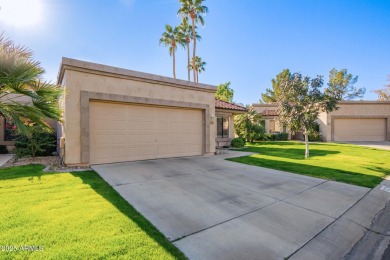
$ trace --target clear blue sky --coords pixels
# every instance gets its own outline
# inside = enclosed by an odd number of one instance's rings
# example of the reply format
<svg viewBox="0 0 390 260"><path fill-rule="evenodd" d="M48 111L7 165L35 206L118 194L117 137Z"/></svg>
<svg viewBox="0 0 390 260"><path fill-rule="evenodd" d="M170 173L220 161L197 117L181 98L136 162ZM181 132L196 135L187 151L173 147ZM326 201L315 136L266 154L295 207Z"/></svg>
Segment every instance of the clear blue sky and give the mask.
<svg viewBox="0 0 390 260"><path fill-rule="evenodd" d="M390 0L355 0L351 1L333 0L209 0L204 2L209 8L209 12L205 18L206 26L198 30L203 39L198 45L198 54L207 62L206 71L200 75L200 82L216 85L230 80L235 91L235 101L247 104L258 102L261 92L271 85L271 79L283 69L288 68L293 72L300 72L309 76L324 75L326 81L329 70L334 67L338 69L347 68L350 73L360 76L356 86L367 87L367 92L364 99L371 100L376 99L376 95L370 91L384 86L390 73ZM159 45L159 39L166 23L177 25L180 21L176 14L179 5L178 0L0 0L0 30L16 42L24 45L35 51L35 58L40 61L47 72L45 76L48 80L55 81L62 56L69 57L161 75L172 76L171 61L167 48ZM186 79L186 52L179 48L177 56L177 78Z"/></svg>

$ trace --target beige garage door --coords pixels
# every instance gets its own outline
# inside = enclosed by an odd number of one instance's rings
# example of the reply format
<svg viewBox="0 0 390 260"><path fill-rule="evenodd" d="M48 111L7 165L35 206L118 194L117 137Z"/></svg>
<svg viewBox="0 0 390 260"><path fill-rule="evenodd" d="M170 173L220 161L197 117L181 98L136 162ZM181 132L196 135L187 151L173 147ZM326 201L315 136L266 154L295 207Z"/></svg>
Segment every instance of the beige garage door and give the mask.
<svg viewBox="0 0 390 260"><path fill-rule="evenodd" d="M203 152L203 116L201 110L134 105L116 103L90 102L90 164L96 164L140 160L173 157L201 155Z"/></svg>
<svg viewBox="0 0 390 260"><path fill-rule="evenodd" d="M335 119L334 124L334 141L386 141L386 119Z"/></svg>

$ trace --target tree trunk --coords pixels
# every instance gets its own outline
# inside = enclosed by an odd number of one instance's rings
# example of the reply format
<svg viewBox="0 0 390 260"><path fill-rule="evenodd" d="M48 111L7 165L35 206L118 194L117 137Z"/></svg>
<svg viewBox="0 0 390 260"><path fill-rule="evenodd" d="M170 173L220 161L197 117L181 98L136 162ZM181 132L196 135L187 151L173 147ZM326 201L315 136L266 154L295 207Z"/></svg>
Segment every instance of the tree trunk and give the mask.
<svg viewBox="0 0 390 260"><path fill-rule="evenodd" d="M174 48L172 52L173 62L173 76L176 80L175 66L175 51Z"/></svg>
<svg viewBox="0 0 390 260"><path fill-rule="evenodd" d="M305 130L305 135L304 133L305 137L305 157L306 159L309 158L309 141L308 134Z"/></svg>
<svg viewBox="0 0 390 260"><path fill-rule="evenodd" d="M190 42L187 42L187 54L188 62L187 66L188 72L188 81L191 81L190 76Z"/></svg>
<svg viewBox="0 0 390 260"><path fill-rule="evenodd" d="M196 60L195 62L196 52L196 39L197 41L196 37L195 26L195 22L194 20L195 18L191 16L192 21L192 25L193 39L194 37L193 42L194 40L193 45L193 57L192 64L193 70L194 82L196 82L195 79L196 75L195 68L195 64Z"/></svg>

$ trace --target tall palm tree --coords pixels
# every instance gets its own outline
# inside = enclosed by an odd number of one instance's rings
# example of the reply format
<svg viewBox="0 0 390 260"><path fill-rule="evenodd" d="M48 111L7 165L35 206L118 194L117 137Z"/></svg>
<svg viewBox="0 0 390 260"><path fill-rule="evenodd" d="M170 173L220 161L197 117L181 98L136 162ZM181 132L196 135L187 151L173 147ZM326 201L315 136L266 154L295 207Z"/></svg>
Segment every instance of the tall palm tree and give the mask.
<svg viewBox="0 0 390 260"><path fill-rule="evenodd" d="M190 44L191 40L194 40L193 32L192 27L188 22L188 18L184 16L182 22L179 27L181 33L184 37L183 48L184 46L187 50L187 63L188 77L188 81L190 81L191 80L190 75L191 66L190 63ZM201 36L198 34L196 30L195 29L196 37L194 37L198 40L201 40Z"/></svg>
<svg viewBox="0 0 390 260"><path fill-rule="evenodd" d="M183 17L187 17L191 18L193 35L194 36L193 47L193 54L192 67L195 67L196 53L196 34L195 30L196 28L195 24L200 23L203 27L204 23L204 20L202 16L208 12L208 7L204 6L203 4L204 0L180 0L181 6L178 12L179 15L180 13ZM194 71L194 78L195 80L195 75L196 73L194 69Z"/></svg>
<svg viewBox="0 0 390 260"><path fill-rule="evenodd" d="M39 62L34 60L32 51L20 45L15 45L13 41L5 38L3 34L0 34L0 115L12 121L20 134L31 135L31 129L27 124L33 123L38 126L47 131L52 131L46 120L51 119L60 121L62 112L59 106L59 98L63 92L61 87L41 80L44 71Z"/></svg>
<svg viewBox="0 0 390 260"><path fill-rule="evenodd" d="M191 68L195 72L195 76L194 80L197 84L199 82L198 79L198 75L203 71L205 71L205 67L207 64L207 63L203 61L200 57L196 56L195 61L196 62L192 61ZM192 64L195 64L195 67L192 67Z"/></svg>
<svg viewBox="0 0 390 260"><path fill-rule="evenodd" d="M179 27L177 27L171 28L173 27L167 24L165 27L165 31L162 35L162 37L160 40L160 44L164 44L164 46L169 46L169 53L171 57L172 55L173 61L173 76L176 80L175 61L175 53L177 48L177 44L182 44L184 41L184 35L180 33Z"/></svg>

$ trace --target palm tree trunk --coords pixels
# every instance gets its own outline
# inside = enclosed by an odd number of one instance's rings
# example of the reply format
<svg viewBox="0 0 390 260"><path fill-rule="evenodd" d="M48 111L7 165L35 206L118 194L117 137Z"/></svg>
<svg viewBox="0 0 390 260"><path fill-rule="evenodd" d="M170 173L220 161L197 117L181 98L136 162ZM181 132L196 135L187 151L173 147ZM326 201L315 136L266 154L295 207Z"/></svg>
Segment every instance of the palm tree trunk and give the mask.
<svg viewBox="0 0 390 260"><path fill-rule="evenodd" d="M193 69L194 83L195 81L196 73L195 69L195 65L196 49L196 42L197 38L196 40L195 24L194 17L191 17L192 21L192 25L193 39L194 37L193 42L193 62L192 60Z"/></svg>
<svg viewBox="0 0 390 260"><path fill-rule="evenodd" d="M188 72L188 81L192 80L190 78L190 42L187 42L187 50L188 62L187 66Z"/></svg>
<svg viewBox="0 0 390 260"><path fill-rule="evenodd" d="M175 50L172 51L173 63L173 76L176 80L175 66Z"/></svg>

